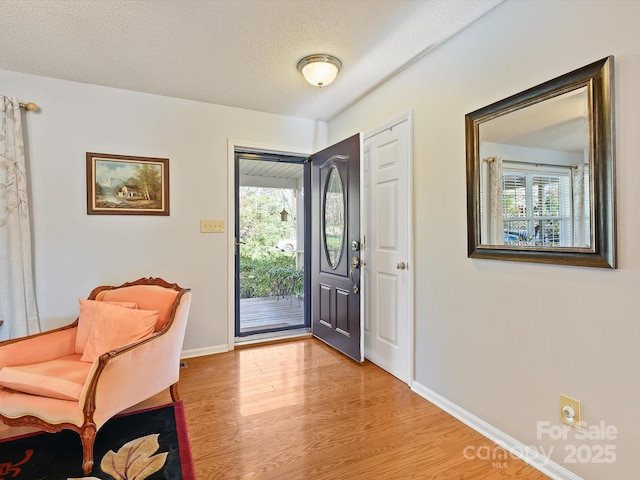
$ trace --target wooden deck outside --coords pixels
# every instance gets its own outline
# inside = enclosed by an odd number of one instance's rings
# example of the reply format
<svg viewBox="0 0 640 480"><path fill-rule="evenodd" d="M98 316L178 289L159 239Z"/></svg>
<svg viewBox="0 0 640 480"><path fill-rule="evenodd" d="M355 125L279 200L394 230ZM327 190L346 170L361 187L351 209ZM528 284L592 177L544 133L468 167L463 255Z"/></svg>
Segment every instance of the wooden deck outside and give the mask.
<svg viewBox="0 0 640 480"><path fill-rule="evenodd" d="M241 333L277 328L284 328L292 326L304 327L304 302L302 299L292 298L260 297L262 298L248 298L240 300L240 317Z"/></svg>

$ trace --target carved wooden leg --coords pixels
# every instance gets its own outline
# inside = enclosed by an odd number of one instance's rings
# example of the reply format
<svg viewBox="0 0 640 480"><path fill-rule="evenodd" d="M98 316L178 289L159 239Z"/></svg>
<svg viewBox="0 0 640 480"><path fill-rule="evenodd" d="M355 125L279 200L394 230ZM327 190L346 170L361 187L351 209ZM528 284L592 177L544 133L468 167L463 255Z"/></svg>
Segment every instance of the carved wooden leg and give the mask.
<svg viewBox="0 0 640 480"><path fill-rule="evenodd" d="M176 402L180 400L180 398L178 390L178 382L176 382L176 383L170 386L170 391L171 397L173 402Z"/></svg>
<svg viewBox="0 0 640 480"><path fill-rule="evenodd" d="M91 471L93 467L94 462L93 457L93 449L95 440L96 432L96 428L94 424L86 424L82 429L80 434L82 443L83 451L83 460L82 467L84 475L88 475Z"/></svg>

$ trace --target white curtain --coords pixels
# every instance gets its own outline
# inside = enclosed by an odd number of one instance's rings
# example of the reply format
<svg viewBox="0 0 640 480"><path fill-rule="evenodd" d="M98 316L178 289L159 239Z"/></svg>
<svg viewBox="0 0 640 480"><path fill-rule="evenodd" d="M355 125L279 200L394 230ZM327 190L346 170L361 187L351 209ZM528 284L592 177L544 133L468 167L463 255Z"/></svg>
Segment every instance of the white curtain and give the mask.
<svg viewBox="0 0 640 480"><path fill-rule="evenodd" d="M585 203L585 164L578 164L572 171L573 213L573 246L580 247L588 247L586 239L586 213L587 211Z"/></svg>
<svg viewBox="0 0 640 480"><path fill-rule="evenodd" d="M19 337L39 332L40 330L35 298L32 263L32 252L27 183L21 113L18 101L13 97L0 96L0 319L4 322L0 329L0 340Z"/></svg>
<svg viewBox="0 0 640 480"><path fill-rule="evenodd" d="M490 184L489 207L489 228L490 236L489 241L491 245L500 245L504 244L503 201L503 188L502 157L496 156L488 165Z"/></svg>

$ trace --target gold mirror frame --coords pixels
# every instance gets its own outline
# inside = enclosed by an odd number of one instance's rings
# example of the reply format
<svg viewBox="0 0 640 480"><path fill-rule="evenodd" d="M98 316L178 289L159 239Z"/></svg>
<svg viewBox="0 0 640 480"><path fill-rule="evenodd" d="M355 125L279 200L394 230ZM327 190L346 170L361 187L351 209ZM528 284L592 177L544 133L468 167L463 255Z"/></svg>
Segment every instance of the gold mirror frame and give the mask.
<svg viewBox="0 0 640 480"><path fill-rule="evenodd" d="M465 115L467 198L468 257L475 258L607 268L617 268L616 240L614 148L614 57L610 56ZM521 245L481 245L480 140L480 127L482 123L583 87L587 87L589 107L589 167L592 179L590 188L591 208L591 241L588 248L561 247L545 247Z"/></svg>

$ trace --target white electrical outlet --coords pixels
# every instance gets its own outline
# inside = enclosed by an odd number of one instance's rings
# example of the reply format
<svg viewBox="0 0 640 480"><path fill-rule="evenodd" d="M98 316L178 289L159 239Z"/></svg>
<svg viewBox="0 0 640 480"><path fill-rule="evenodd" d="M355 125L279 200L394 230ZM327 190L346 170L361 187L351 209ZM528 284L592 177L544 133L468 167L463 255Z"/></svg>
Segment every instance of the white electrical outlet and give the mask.
<svg viewBox="0 0 640 480"><path fill-rule="evenodd" d="M564 423L572 427L576 428L580 422L580 401L579 401L567 396L561 395L560 398L560 420Z"/></svg>

